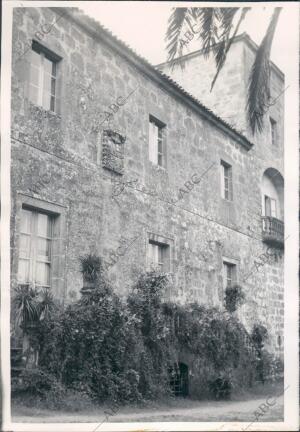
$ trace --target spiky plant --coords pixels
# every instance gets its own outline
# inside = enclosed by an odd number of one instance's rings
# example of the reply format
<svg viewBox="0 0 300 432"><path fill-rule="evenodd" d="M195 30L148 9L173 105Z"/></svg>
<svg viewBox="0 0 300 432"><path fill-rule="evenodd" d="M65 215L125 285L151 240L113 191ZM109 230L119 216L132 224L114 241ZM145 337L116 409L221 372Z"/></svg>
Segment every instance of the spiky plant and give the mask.
<svg viewBox="0 0 300 432"><path fill-rule="evenodd" d="M200 48L206 58L211 51L213 53L216 65L216 72L211 85L212 90L219 74L225 63L234 38L237 34L241 24L247 13L252 9L248 7L238 8L173 8L168 22L168 26L166 36L168 59L171 63L172 67L179 64L184 68L184 61L179 60L183 53L183 46L182 39L186 31L191 29L200 41ZM247 102L247 114L248 120L252 133L258 132L262 132L264 126L263 115L270 98L270 56L272 43L281 8L276 7L274 11L265 35L257 51L249 79ZM201 31L195 32L193 29L197 23Z"/></svg>
<svg viewBox="0 0 300 432"><path fill-rule="evenodd" d="M101 259L97 256L92 254L87 254L87 255L80 257L81 268L81 272L82 272L85 279L86 280L91 282L95 282L97 279L102 267L101 263Z"/></svg>
<svg viewBox="0 0 300 432"><path fill-rule="evenodd" d="M47 289L44 289L40 294L40 300L38 304L38 311L39 319L42 320L46 320L51 316L52 312L56 310L57 306L54 300L53 294Z"/></svg>
<svg viewBox="0 0 300 432"><path fill-rule="evenodd" d="M29 326L34 323L38 321L39 316L38 305L38 290L34 289L28 285L19 285L15 290L15 295L12 302L15 313L15 319L16 324L22 328L24 333L26 333Z"/></svg>

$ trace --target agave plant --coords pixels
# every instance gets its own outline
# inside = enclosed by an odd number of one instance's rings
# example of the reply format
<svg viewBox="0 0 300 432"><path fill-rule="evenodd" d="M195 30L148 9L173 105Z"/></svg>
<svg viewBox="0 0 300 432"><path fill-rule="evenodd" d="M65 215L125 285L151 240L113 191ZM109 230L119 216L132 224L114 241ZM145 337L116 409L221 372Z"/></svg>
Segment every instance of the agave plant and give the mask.
<svg viewBox="0 0 300 432"><path fill-rule="evenodd" d="M53 295L49 290L45 288L40 294L40 300L38 304L38 312L39 320L47 320L51 315L57 308L57 306L54 300Z"/></svg>
<svg viewBox="0 0 300 432"><path fill-rule="evenodd" d="M37 290L33 288L28 285L19 285L15 290L16 293L13 299L13 306L16 313L15 317L17 326L18 324L22 329L25 334L30 325L37 322L39 317L38 296L39 294Z"/></svg>
<svg viewBox="0 0 300 432"><path fill-rule="evenodd" d="M82 274L83 272L84 279L91 282L95 282L96 281L100 271L101 271L101 260L98 256L90 254L80 257L81 269Z"/></svg>
<svg viewBox="0 0 300 432"><path fill-rule="evenodd" d="M172 12L169 18L166 37L168 57L168 61L171 61L173 66L179 63L177 60L182 54L183 48L182 39L187 30L192 31L200 41L200 48L206 58L212 52L214 56L216 65L216 72L211 85L212 90L219 74L225 63L230 48L243 20L251 8L247 7L237 8L192 8L194 7L184 8L173 8ZM282 8L277 7L275 8L265 35L257 51L250 75L249 80L247 102L247 114L248 120L252 133L261 132L264 126L262 112L263 114L270 100L270 54L275 31L279 17ZM200 31L195 32L194 29L196 23ZM184 68L184 62L179 62Z"/></svg>

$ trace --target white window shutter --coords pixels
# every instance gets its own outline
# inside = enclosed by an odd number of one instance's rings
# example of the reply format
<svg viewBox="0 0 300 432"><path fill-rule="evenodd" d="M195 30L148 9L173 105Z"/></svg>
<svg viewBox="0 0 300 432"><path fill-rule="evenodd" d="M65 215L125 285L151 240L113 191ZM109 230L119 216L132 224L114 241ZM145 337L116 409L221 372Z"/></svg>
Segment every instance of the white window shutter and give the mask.
<svg viewBox="0 0 300 432"><path fill-rule="evenodd" d="M266 194L265 197L265 216L271 216L271 201L270 196L269 198Z"/></svg>
<svg viewBox="0 0 300 432"><path fill-rule="evenodd" d="M220 171L221 185L221 197L224 198L225 198L225 168L223 164L221 164L220 169L221 167Z"/></svg>
<svg viewBox="0 0 300 432"><path fill-rule="evenodd" d="M275 199L271 199L270 202L271 200L271 216L276 218L277 216L276 201Z"/></svg>
<svg viewBox="0 0 300 432"><path fill-rule="evenodd" d="M228 173L228 196L229 200L232 200L233 198L233 190L232 173L232 168L230 167L227 169Z"/></svg>
<svg viewBox="0 0 300 432"><path fill-rule="evenodd" d="M158 129L156 125L152 122L149 122L149 160L157 165L158 161Z"/></svg>

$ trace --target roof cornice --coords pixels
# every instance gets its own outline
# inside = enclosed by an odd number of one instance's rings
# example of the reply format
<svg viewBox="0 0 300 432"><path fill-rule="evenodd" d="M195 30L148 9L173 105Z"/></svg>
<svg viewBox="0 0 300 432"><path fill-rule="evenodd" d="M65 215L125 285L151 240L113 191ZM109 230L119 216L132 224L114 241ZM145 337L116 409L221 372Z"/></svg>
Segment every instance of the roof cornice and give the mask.
<svg viewBox="0 0 300 432"><path fill-rule="evenodd" d="M85 14L79 8L72 8L50 7L55 12L61 14L62 9L68 17L81 27L89 34L96 39L100 40L128 61L140 71L154 82L163 90L167 92L214 125L237 142L247 150L249 150L253 147L253 143L248 140L245 136L228 123L219 117L206 107L196 98L186 91L167 75L160 71L155 67L149 63L146 59L139 55L125 43L114 35L99 22Z"/></svg>

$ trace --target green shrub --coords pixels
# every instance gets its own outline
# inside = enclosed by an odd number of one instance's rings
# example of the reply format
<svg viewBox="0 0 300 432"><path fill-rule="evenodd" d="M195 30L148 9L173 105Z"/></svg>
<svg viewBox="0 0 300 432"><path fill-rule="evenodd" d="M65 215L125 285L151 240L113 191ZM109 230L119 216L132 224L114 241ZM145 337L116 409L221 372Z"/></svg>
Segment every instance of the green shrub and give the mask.
<svg viewBox="0 0 300 432"><path fill-rule="evenodd" d="M242 305L245 299L245 295L242 290L242 286L236 285L232 287L227 287L225 290L225 307L227 311L231 313L237 311L238 307Z"/></svg>
<svg viewBox="0 0 300 432"><path fill-rule="evenodd" d="M261 356L259 364L260 368L261 375L263 378L263 382L266 381L277 381L283 378L284 369L282 360L276 357L265 350L263 350Z"/></svg>
<svg viewBox="0 0 300 432"><path fill-rule="evenodd" d="M89 289L79 301L62 310L58 307L44 307L45 312L35 333L35 342L39 352L39 369L25 371L21 383L15 385L14 394L30 394L42 401L49 407L64 406L70 409L94 402L107 402L116 404L135 403L172 394L170 372L179 361L182 351L193 358L193 380L197 387L195 391L197 398L213 397L217 399L230 397L235 388L248 388L258 375L262 380L275 376L280 366L263 353L263 342L267 336L263 326L256 325L250 337L239 320L230 313L194 303L183 305L163 301L164 293L169 283L167 274L152 271L141 274L124 304L114 292L102 269L101 259L90 257L82 261L83 268L93 282L93 289ZM45 304L51 303L50 299L44 299ZM239 302L236 295L235 305Z"/></svg>
<svg viewBox="0 0 300 432"><path fill-rule="evenodd" d="M232 390L232 383L230 377L227 377L221 376L216 379L212 381L209 383L209 387L210 391L216 400L223 399L230 399L231 394Z"/></svg>
<svg viewBox="0 0 300 432"><path fill-rule="evenodd" d="M137 353L138 356L136 366L140 378L138 387L141 394L146 398L155 398L159 396L170 394L169 370L176 360L172 330L165 315L162 300L162 296L168 282L167 274L150 271L141 275L128 298L127 303L129 315L134 318L134 333L140 342Z"/></svg>
<svg viewBox="0 0 300 432"><path fill-rule="evenodd" d="M31 369L24 369L18 378L12 381L12 394L20 396L24 403L31 405L33 400L46 402L46 406L50 408L55 408L59 407L64 399L65 393L65 389L57 380L54 376L39 368L35 368Z"/></svg>

